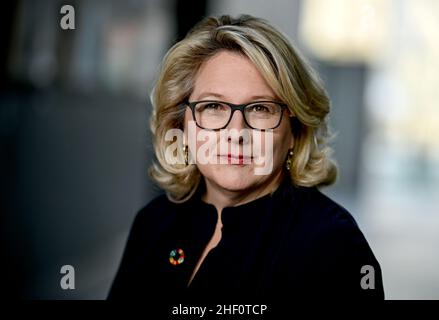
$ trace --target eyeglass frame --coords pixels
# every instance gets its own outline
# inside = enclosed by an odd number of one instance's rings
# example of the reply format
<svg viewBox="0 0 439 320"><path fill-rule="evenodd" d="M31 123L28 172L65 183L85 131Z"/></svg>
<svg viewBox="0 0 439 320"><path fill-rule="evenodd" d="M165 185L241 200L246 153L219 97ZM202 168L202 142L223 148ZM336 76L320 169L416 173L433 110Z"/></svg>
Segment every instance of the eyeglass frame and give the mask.
<svg viewBox="0 0 439 320"><path fill-rule="evenodd" d="M190 102L187 100L183 103L191 109L193 118L197 126L201 129L211 131L216 131L224 129L229 125L233 117L234 112L238 110L242 113L245 124L250 128L254 130L263 131L276 129L281 124L284 111L288 106L284 103L277 101L264 100L260 101L255 101L243 104L235 104L217 100L202 100ZM196 118L195 113L195 106L199 103L203 102L210 102L219 103L227 105L231 108L231 113L229 119L226 124L222 127L217 129L213 129L205 128L199 125ZM255 128L249 124L246 118L244 111L247 106L258 103L267 103L267 102L271 103L275 103L281 107L281 114L277 125L271 128L263 129Z"/></svg>

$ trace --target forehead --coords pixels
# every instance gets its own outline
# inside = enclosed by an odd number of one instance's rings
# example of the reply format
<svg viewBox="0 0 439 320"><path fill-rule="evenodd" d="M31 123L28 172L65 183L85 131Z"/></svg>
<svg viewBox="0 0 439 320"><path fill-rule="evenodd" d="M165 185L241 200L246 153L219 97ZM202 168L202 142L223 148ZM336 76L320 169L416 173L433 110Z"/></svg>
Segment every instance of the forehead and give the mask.
<svg viewBox="0 0 439 320"><path fill-rule="evenodd" d="M241 54L228 51L221 51L203 63L196 76L194 90L191 96L196 99L204 98L216 94L225 98L230 102L241 103L248 101L248 99L254 96L264 96L274 98L275 94L256 67L248 58Z"/></svg>

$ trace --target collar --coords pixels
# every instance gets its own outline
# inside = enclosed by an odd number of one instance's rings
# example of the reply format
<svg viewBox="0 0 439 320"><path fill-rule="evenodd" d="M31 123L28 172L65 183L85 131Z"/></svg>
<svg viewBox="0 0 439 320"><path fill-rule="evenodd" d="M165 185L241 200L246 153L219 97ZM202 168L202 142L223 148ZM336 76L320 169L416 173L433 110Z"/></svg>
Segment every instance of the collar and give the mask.
<svg viewBox="0 0 439 320"><path fill-rule="evenodd" d="M230 207L226 207L222 210L221 217L223 228L223 235L232 232L244 232L249 229L258 232L263 230L280 210L279 209L285 207L285 201L292 201L294 188L288 178L283 178L277 189L273 192L265 195L252 201L236 206ZM187 208L191 213L192 226L197 230L203 229L206 234L212 234L218 218L217 211L214 205L204 202L201 198L205 191L205 184L203 180L198 187L194 195L187 203Z"/></svg>

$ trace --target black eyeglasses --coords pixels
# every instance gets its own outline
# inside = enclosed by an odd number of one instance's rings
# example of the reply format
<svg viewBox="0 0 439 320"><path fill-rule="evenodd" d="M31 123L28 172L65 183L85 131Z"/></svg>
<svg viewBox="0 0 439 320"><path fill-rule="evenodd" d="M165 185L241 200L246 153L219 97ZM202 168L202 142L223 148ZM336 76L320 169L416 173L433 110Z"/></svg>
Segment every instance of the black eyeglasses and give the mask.
<svg viewBox="0 0 439 320"><path fill-rule="evenodd" d="M186 102L186 105L190 107L194 118L198 127L208 130L216 130L225 129L231 121L234 112L238 110L243 114L244 120L247 126L253 129L260 130L268 130L277 128L280 124L282 119L283 111L287 106L283 103L272 101L257 101L238 105L221 101L209 100L204 101Z"/></svg>

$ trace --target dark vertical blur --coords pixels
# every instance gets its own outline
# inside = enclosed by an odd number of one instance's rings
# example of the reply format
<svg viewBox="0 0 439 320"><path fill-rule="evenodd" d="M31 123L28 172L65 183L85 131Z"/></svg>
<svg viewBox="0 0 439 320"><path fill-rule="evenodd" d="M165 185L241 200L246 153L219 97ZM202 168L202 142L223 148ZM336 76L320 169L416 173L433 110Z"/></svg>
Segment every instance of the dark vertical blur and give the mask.
<svg viewBox="0 0 439 320"><path fill-rule="evenodd" d="M190 29L199 21L206 15L207 4L207 0L196 0L192 1L189 7L186 1L176 1L176 10L177 32L177 41L182 40Z"/></svg>
<svg viewBox="0 0 439 320"><path fill-rule="evenodd" d="M3 4L2 9L0 13L0 20L1 18L0 27L0 33L2 41L2 45L0 49L0 87L4 88L8 81L7 66L9 53L13 35L14 19L16 15L17 8L19 1L10 1Z"/></svg>
<svg viewBox="0 0 439 320"><path fill-rule="evenodd" d="M2 299L9 297L18 297L21 289L25 287L26 279L24 278L23 265L19 259L20 253L23 249L23 239L20 237L15 238L14 235L16 228L11 217L12 213L16 211L17 201L15 191L17 187L16 182L17 163L16 154L16 135L13 134L16 127L16 106L6 107L1 98L2 103L0 106L0 204L1 220L0 224L1 228L1 253ZM3 98L10 85L10 78L7 70L8 66L8 61L13 34L14 24L14 18L16 17L18 2L13 1L4 3L0 12L0 31L2 42L0 50L0 94ZM14 246L9 245L11 240L14 240Z"/></svg>

